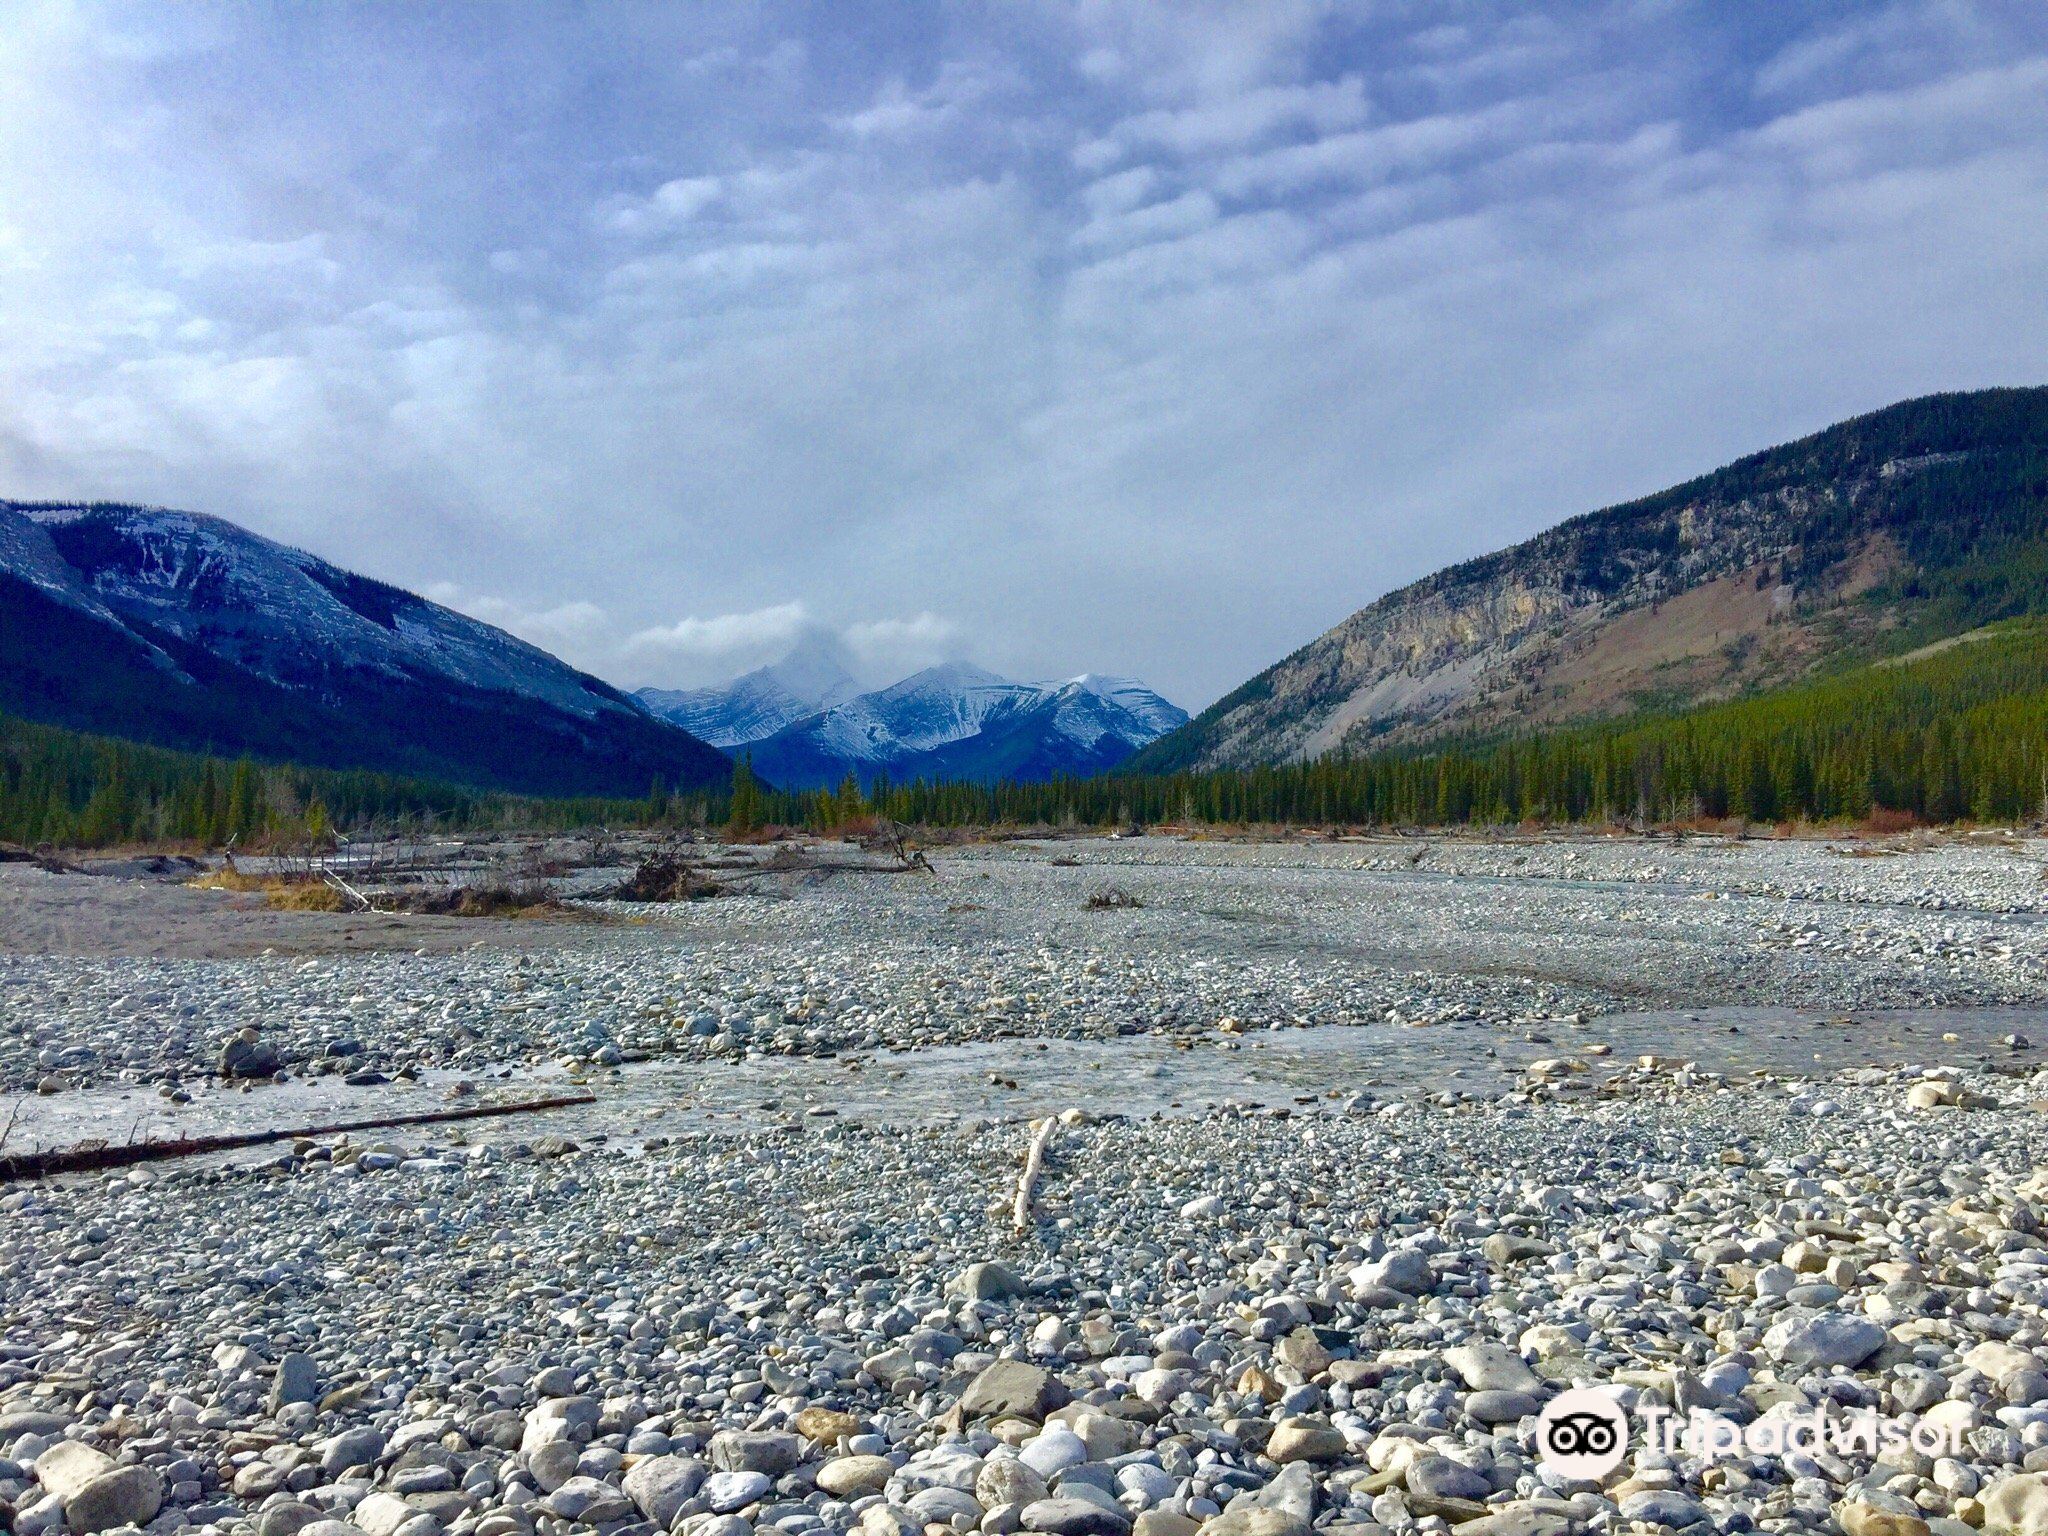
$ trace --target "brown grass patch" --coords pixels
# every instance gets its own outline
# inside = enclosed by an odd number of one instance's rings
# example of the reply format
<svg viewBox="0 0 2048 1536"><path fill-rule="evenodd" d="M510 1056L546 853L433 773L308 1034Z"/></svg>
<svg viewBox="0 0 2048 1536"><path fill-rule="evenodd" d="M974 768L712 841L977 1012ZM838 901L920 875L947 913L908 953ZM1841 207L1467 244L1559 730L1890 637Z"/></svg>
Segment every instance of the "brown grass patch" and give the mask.
<svg viewBox="0 0 2048 1536"><path fill-rule="evenodd" d="M199 877L187 883L194 888L260 893L272 908L280 910L330 912L343 912L348 904L340 892L318 879L250 875L234 869L224 868Z"/></svg>
<svg viewBox="0 0 2048 1536"><path fill-rule="evenodd" d="M265 886L264 897L273 908L281 910L340 913L348 909L349 904L340 892L322 882L278 880Z"/></svg>

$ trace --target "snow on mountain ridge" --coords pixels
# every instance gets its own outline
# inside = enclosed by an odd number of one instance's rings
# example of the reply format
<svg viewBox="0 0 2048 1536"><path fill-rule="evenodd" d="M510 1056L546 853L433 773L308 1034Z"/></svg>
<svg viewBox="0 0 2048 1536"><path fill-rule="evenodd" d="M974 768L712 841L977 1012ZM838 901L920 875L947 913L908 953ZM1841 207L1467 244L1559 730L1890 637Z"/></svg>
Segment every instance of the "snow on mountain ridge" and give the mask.
<svg viewBox="0 0 2048 1536"><path fill-rule="evenodd" d="M612 690L510 634L401 589L342 570L310 554L204 514L129 506L25 503L5 506L42 530L77 584L108 616L130 617L218 652L275 683L304 688L335 668L371 669L398 678L424 673L488 691L528 695L587 718L628 707Z"/></svg>
<svg viewBox="0 0 2048 1536"><path fill-rule="evenodd" d="M204 515L119 505L0 502L0 708L26 719L195 751L422 776L534 794L638 795L653 781L680 788L724 783L732 765L704 743L646 714L618 691L490 625Z"/></svg>
<svg viewBox="0 0 2048 1536"><path fill-rule="evenodd" d="M861 690L848 669L844 647L832 636L821 632L806 637L784 660L747 672L726 686L685 690L639 689L634 696L652 713L727 751L760 740L787 726L856 696Z"/></svg>
<svg viewBox="0 0 2048 1536"><path fill-rule="evenodd" d="M883 769L895 776L1034 777L1102 771L1186 720L1185 714L1135 680L1087 675L1053 682L1017 683L963 661L931 667L884 689L865 694L786 727L755 745L756 763L768 778L792 787L833 782L848 772L864 777Z"/></svg>

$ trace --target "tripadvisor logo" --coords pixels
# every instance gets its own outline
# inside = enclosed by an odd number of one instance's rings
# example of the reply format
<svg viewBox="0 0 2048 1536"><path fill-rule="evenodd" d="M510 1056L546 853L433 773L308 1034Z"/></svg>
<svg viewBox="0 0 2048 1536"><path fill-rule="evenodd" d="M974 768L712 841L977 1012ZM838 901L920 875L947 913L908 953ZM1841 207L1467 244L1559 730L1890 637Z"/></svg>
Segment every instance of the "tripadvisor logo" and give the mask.
<svg viewBox="0 0 2048 1536"><path fill-rule="evenodd" d="M1725 1415L1697 1410L1682 1416L1655 1400L1640 1405L1643 1444L1650 1451L1674 1456L1682 1452L1710 1461L1739 1454L1780 1457L1792 1452L1827 1451L1839 1456L1862 1455L1873 1459L1908 1449L1930 1458L1962 1455L1961 1428L1954 1422L1887 1419L1866 1408L1840 1418L1821 1406L1804 1415L1771 1413L1741 1423ZM1614 1388L1575 1388L1559 1393L1544 1406L1537 1420L1533 1443L1541 1470L1574 1481L1601 1481L1625 1460L1631 1437L1630 1419Z"/></svg>
<svg viewBox="0 0 2048 1536"><path fill-rule="evenodd" d="M1619 1467L1628 1449L1629 1431L1628 1416L1610 1389L1576 1388L1562 1392L1547 1403L1540 1414L1535 1433L1535 1445L1542 1468L1573 1480L1598 1480Z"/></svg>

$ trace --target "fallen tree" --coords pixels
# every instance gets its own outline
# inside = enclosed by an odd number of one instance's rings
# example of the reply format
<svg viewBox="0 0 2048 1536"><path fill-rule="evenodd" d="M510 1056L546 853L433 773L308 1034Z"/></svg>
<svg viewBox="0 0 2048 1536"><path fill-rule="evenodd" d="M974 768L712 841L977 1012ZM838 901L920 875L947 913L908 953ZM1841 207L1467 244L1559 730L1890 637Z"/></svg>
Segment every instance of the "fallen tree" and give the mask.
<svg viewBox="0 0 2048 1536"><path fill-rule="evenodd" d="M396 1116L385 1115L307 1127L293 1127L224 1135L114 1144L103 1141L88 1141L61 1148L0 1155L0 1183L67 1173L90 1171L224 1152L306 1138L512 1115L595 1104L595 1095L585 1093L503 1103L475 1105Z"/></svg>

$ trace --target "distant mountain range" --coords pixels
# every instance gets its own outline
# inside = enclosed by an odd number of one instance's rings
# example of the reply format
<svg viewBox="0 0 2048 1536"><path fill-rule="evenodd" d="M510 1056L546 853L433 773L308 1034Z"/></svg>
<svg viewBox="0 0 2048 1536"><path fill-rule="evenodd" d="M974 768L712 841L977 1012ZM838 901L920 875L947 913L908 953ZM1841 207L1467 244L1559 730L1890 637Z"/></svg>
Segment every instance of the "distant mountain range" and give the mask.
<svg viewBox="0 0 2048 1536"><path fill-rule="evenodd" d="M814 632L805 636L785 660L750 671L723 687L688 690L639 689L635 696L652 712L724 751L746 746L861 693L842 646L828 633Z"/></svg>
<svg viewBox="0 0 2048 1536"><path fill-rule="evenodd" d="M1931 395L1854 419L1657 494L1572 519L1520 545L1449 568L1373 602L1133 757L1132 771L1167 772L1295 761L1680 708L1784 684L1836 665L1949 638L2003 618L2048 611L2048 388Z"/></svg>
<svg viewBox="0 0 2048 1536"><path fill-rule="evenodd" d="M1857 418L1651 496L1573 519L1515 547L1449 568L1376 600L1192 719L1137 681L1094 676L1021 684L957 662L863 693L838 648L819 639L723 688L625 694L496 628L212 518L151 507L0 502L0 710L32 720L181 747L346 768L369 768L534 793L628 794L725 782L740 751L768 783L794 789L874 776L1039 781L1066 775L1238 767L1499 736L1752 694L1856 662L1941 643L2001 619L2048 613L2048 388L1927 396Z"/></svg>
<svg viewBox="0 0 2048 1536"><path fill-rule="evenodd" d="M655 781L677 788L726 783L731 761L692 735L649 714L625 694L492 626L210 517L150 507L0 502L0 709L31 720L174 746L336 767L375 769L532 793L635 795Z"/></svg>
<svg viewBox="0 0 2048 1536"><path fill-rule="evenodd" d="M641 691L638 696L650 709L749 759L760 776L787 789L836 785L850 772L865 783L881 772L899 782L919 777L1032 782L1104 772L1124 762L1140 747L1187 721L1187 714L1135 680L1088 675L1053 683L1016 683L962 662L935 666L877 692L855 693L843 664L828 643L811 642L782 663L749 673L725 689L684 692Z"/></svg>

